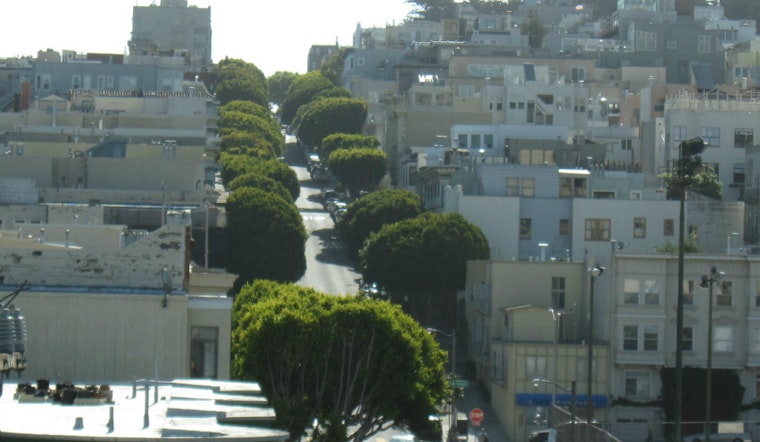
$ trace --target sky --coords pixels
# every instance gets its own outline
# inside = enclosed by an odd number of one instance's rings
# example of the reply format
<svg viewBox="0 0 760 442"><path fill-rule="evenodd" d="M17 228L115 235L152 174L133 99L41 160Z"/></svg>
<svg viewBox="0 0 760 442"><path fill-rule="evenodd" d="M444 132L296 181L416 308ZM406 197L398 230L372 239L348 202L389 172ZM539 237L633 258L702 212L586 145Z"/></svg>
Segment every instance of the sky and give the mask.
<svg viewBox="0 0 760 442"><path fill-rule="evenodd" d="M363 28L383 27L387 24L399 24L414 7L405 0L187 0L190 6L211 7L212 57L215 63L226 57L242 59L254 64L268 77L277 71L305 72L309 46L338 43L342 46L351 46L353 32L359 22ZM160 0L27 0L6 5L0 41L0 57L36 56L38 50L74 50L81 53L127 53L131 32L133 7L160 4Z"/></svg>

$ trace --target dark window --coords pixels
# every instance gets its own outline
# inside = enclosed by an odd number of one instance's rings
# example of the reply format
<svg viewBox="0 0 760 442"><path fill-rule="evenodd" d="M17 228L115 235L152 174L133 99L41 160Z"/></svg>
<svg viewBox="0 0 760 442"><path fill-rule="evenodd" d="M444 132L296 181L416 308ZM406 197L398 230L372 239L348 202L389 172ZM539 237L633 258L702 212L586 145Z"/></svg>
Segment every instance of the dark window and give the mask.
<svg viewBox="0 0 760 442"><path fill-rule="evenodd" d="M218 341L219 332L218 327L205 327L191 326L190 375L194 378L217 378Z"/></svg>

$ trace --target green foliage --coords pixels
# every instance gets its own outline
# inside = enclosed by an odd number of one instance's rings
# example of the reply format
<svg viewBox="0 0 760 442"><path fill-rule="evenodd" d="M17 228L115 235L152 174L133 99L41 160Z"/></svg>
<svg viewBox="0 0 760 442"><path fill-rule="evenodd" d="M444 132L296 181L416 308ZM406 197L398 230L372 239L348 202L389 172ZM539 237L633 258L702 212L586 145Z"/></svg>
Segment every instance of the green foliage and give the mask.
<svg viewBox="0 0 760 442"><path fill-rule="evenodd" d="M358 194L358 190L374 190L379 182L386 173L386 155L382 150L375 148L356 148L352 149L337 149L330 155L328 163L332 173L341 183L345 187L354 195Z"/></svg>
<svg viewBox="0 0 760 442"><path fill-rule="evenodd" d="M712 421L734 421L739 419L739 412L743 409L742 400L745 391L736 372L728 369L712 369L711 381L712 385L712 404L723 404L722 408L713 406ZM706 385L706 369L686 366L682 370L682 385L689 388L682 388L682 397L683 411L682 422L695 422L704 421L705 417ZM675 396L675 387L676 369L669 367L663 367L660 372L662 383L661 398L665 421L674 422ZM694 425L691 429L687 423L682 434L702 432L702 424ZM717 415L718 410L726 415ZM700 406L689 406L689 404L700 404ZM672 426L667 428L672 432Z"/></svg>
<svg viewBox="0 0 760 442"><path fill-rule="evenodd" d="M278 71L267 79L269 91L270 101L277 104L281 104L284 100L287 94L288 89L295 79L298 78L300 74L294 72Z"/></svg>
<svg viewBox="0 0 760 442"><path fill-rule="evenodd" d="M222 167L221 174L222 178L225 183L232 183L237 177L254 172L273 179L281 184L288 192L291 196L291 201L295 201L298 197L300 193L300 185L295 171L286 164L277 160L257 158L249 155L223 152L220 156L219 162Z"/></svg>
<svg viewBox="0 0 760 442"><path fill-rule="evenodd" d="M702 167L698 170L694 170L694 174L680 177L677 171L662 174L658 177L663 179L665 183L666 192L668 199L679 199L684 188L688 191L692 191L713 199L722 200L722 185L718 176L711 167Z"/></svg>
<svg viewBox="0 0 760 442"><path fill-rule="evenodd" d="M505 0L470 0L470 4L481 14L498 15L503 15L517 11L518 4L520 3L515 1L511 2Z"/></svg>
<svg viewBox="0 0 760 442"><path fill-rule="evenodd" d="M248 155L259 158L268 159L273 159L277 157L275 147L271 145L268 139L265 139L261 133L234 130L232 131L227 131L221 136L220 147L223 153Z"/></svg>
<svg viewBox="0 0 760 442"><path fill-rule="evenodd" d="M367 104L365 100L351 98L339 97L337 98L324 98L310 102L299 111L299 120L297 124L297 132L300 140L308 146L318 146L326 136L336 133L360 134L367 117Z"/></svg>
<svg viewBox="0 0 760 442"><path fill-rule="evenodd" d="M414 218L423 212L423 204L419 196L415 193L400 189L385 189L372 192L351 203L344 214L340 219L337 226L341 237L348 247L349 252L356 257L359 250L371 233L378 232L383 226L391 224L407 219Z"/></svg>
<svg viewBox="0 0 760 442"><path fill-rule="evenodd" d="M256 144L248 147L258 147L271 150L274 156L279 156L284 148L284 138L276 121L270 117L263 118L258 116L242 112L234 111L226 111L220 115L219 123L220 127L220 135L222 138L234 132L246 132L252 135L252 139Z"/></svg>
<svg viewBox="0 0 760 442"><path fill-rule="evenodd" d="M673 244L666 240L665 244L656 248L656 253L667 254L673 254L679 252L679 248L677 244ZM684 253L699 253L700 251L696 244L694 240L684 240Z"/></svg>
<svg viewBox="0 0 760 442"><path fill-rule="evenodd" d="M297 176L294 170L285 163L277 160L269 160L265 161L258 161L255 165L254 171L273 179L283 185L285 189L289 192L293 202L297 199L300 193L300 184Z"/></svg>
<svg viewBox="0 0 760 442"><path fill-rule="evenodd" d="M273 193L250 187L241 187L231 193L227 201L228 271L239 275L234 287L240 287L244 283L259 279L268 279L284 282L297 281L304 273L306 268L305 255L305 241L307 236L302 218L295 205Z"/></svg>
<svg viewBox="0 0 760 442"><path fill-rule="evenodd" d="M457 213L440 214L423 212L420 216L384 226L378 233L372 234L360 253L363 277L367 280L376 281L384 287L406 293L422 293L464 288L466 277L466 260L488 259L489 253L488 242L480 229Z"/></svg>
<svg viewBox="0 0 760 442"><path fill-rule="evenodd" d="M409 18L414 21L428 21L439 22L444 19L455 18L456 14L456 4L454 0L407 0L408 3L418 6L409 14Z"/></svg>
<svg viewBox="0 0 760 442"><path fill-rule="evenodd" d="M240 100L251 101L267 108L269 104L267 85L266 79L264 75L255 65L239 59L234 59L226 58L219 62L219 81L215 90L217 98L222 105L234 100Z"/></svg>
<svg viewBox="0 0 760 442"><path fill-rule="evenodd" d="M279 125L272 116L268 109L252 101L234 100L219 108L219 116L220 135L222 139L221 146L223 150L231 147L250 148L266 150L271 152L272 157L278 157L284 149L284 139L281 133Z"/></svg>
<svg viewBox="0 0 760 442"><path fill-rule="evenodd" d="M430 334L393 304L361 297L335 297L294 285L258 281L244 287L234 300L232 344L234 378L257 380L276 411L278 426L287 429L294 440L298 439L315 417L318 422L319 440L360 441L389 426L405 426L413 430L421 428L427 423L427 417L450 393L444 371L447 356ZM354 433L347 435L349 425Z"/></svg>
<svg viewBox="0 0 760 442"><path fill-rule="evenodd" d="M340 87L340 78L343 72L344 64L345 59L348 53L348 48L341 48L335 52L324 62L320 68L320 70L323 76L331 81L333 85Z"/></svg>
<svg viewBox="0 0 760 442"><path fill-rule="evenodd" d="M541 48L543 45L543 40L548 31L535 9L531 9L528 13L527 17L524 21L520 23L520 29L523 34L528 36L529 42L529 46L532 48Z"/></svg>
<svg viewBox="0 0 760 442"><path fill-rule="evenodd" d="M347 90L337 87L319 71L312 71L299 76L291 83L285 98L281 104L280 110L280 114L281 121L285 124L291 124L297 113L300 107L329 92L334 94L341 93L333 90L337 89L350 96L350 94Z"/></svg>
<svg viewBox="0 0 760 442"><path fill-rule="evenodd" d="M366 136L359 134L334 133L325 137L321 142L317 152L322 158L328 158L333 151L339 148L343 148L346 149L360 147L371 148L378 147L380 144L376 137L372 136Z"/></svg>
<svg viewBox="0 0 760 442"><path fill-rule="evenodd" d="M292 196L284 186L279 182L258 172L251 172L239 176L230 182L228 186L230 191L234 191L242 187L251 187L260 189L272 193L281 197L292 204L294 201Z"/></svg>

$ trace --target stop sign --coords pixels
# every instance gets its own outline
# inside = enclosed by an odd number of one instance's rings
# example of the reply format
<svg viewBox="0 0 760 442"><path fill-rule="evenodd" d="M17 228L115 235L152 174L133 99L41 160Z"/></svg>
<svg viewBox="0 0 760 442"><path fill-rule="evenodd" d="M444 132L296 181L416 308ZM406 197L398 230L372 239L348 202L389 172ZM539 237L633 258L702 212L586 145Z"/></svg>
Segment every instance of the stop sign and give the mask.
<svg viewBox="0 0 760 442"><path fill-rule="evenodd" d="M469 416L471 421L474 426L479 426L482 422L484 418L484 414L482 409L478 408L474 408L470 411Z"/></svg>

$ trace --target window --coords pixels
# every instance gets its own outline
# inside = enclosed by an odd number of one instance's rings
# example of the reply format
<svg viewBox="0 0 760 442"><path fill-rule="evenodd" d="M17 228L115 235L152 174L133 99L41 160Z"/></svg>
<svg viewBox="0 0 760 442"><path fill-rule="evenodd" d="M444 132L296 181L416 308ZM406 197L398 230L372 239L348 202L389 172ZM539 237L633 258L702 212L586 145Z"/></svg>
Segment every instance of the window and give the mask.
<svg viewBox="0 0 760 442"><path fill-rule="evenodd" d="M684 327L682 330L682 347L683 351L693 351L693 342L694 342L693 338L694 336L693 331L693 327Z"/></svg>
<svg viewBox="0 0 760 442"><path fill-rule="evenodd" d="M478 148L482 147L481 144L481 138L480 134L472 134L471 137L471 141L470 148Z"/></svg>
<svg viewBox="0 0 760 442"><path fill-rule="evenodd" d="M585 240L590 241L610 241L611 223L609 219L585 219Z"/></svg>
<svg viewBox="0 0 760 442"><path fill-rule="evenodd" d="M625 395L631 397L650 397L650 373L645 371L626 371L624 376L625 378Z"/></svg>
<svg viewBox="0 0 760 442"><path fill-rule="evenodd" d="M720 281L720 292L716 294L715 303L716 306L732 306L732 281Z"/></svg>
<svg viewBox="0 0 760 442"><path fill-rule="evenodd" d="M596 199L615 199L616 195L615 191L593 191L593 198Z"/></svg>
<svg viewBox="0 0 760 442"><path fill-rule="evenodd" d="M624 303L626 304L639 305L639 293L640 281L633 279L626 279L624 282Z"/></svg>
<svg viewBox="0 0 760 442"><path fill-rule="evenodd" d="M562 235L569 235L570 233L570 223L569 219L560 219L559 222L559 234Z"/></svg>
<svg viewBox="0 0 760 442"><path fill-rule="evenodd" d="M79 75L73 75L72 78L72 89L80 89L82 86L81 80L81 76Z"/></svg>
<svg viewBox="0 0 760 442"><path fill-rule="evenodd" d="M643 347L644 351L658 351L658 328L655 326L645 326L643 332Z"/></svg>
<svg viewBox="0 0 760 442"><path fill-rule="evenodd" d="M674 219L664 219L663 224L663 235L666 236L674 236Z"/></svg>
<svg viewBox="0 0 760 442"><path fill-rule="evenodd" d="M760 353L760 326L756 326L752 328L751 345L750 352L753 353Z"/></svg>
<svg viewBox="0 0 760 442"><path fill-rule="evenodd" d="M677 41L671 40L670 40L666 42L666 48L669 50L675 50L678 48Z"/></svg>
<svg viewBox="0 0 760 442"><path fill-rule="evenodd" d="M693 305L694 297L694 281L690 280L684 281L683 292L683 305Z"/></svg>
<svg viewBox="0 0 760 442"><path fill-rule="evenodd" d="M711 35L698 35L697 42L697 54L711 54Z"/></svg>
<svg viewBox="0 0 760 442"><path fill-rule="evenodd" d="M672 126L671 133L672 141L679 142L688 139L688 134L686 126Z"/></svg>
<svg viewBox="0 0 760 442"><path fill-rule="evenodd" d="M506 180L506 196L519 196L519 179L514 177L507 177Z"/></svg>
<svg viewBox="0 0 760 442"><path fill-rule="evenodd" d="M565 277L552 277L552 307L559 310L565 310L565 291L566 281Z"/></svg>
<svg viewBox="0 0 760 442"><path fill-rule="evenodd" d="M36 78L36 89L41 90L50 90L51 88L51 75L49 74L38 74Z"/></svg>
<svg viewBox="0 0 760 442"><path fill-rule="evenodd" d="M755 302L755 307L760 307L760 282L756 283Z"/></svg>
<svg viewBox="0 0 760 442"><path fill-rule="evenodd" d="M636 51L647 51L649 52L657 50L657 35L655 32L637 31L635 33L635 47Z"/></svg>
<svg viewBox="0 0 760 442"><path fill-rule="evenodd" d="M573 67L571 70L571 76L572 82L584 82L585 80L585 68L581 67Z"/></svg>
<svg viewBox="0 0 760 442"><path fill-rule="evenodd" d="M646 238L646 218L640 217L635 217L633 225L633 234L634 238Z"/></svg>
<svg viewBox="0 0 760 442"><path fill-rule="evenodd" d="M467 141L468 135L466 134L459 134L457 138L458 147L461 148L467 148Z"/></svg>
<svg viewBox="0 0 760 442"><path fill-rule="evenodd" d="M753 146L753 129L739 128L734 130L734 148L745 148Z"/></svg>
<svg viewBox="0 0 760 442"><path fill-rule="evenodd" d="M745 184L745 163L735 163L733 166L733 182L732 184L741 186Z"/></svg>
<svg viewBox="0 0 760 442"><path fill-rule="evenodd" d="M645 280L644 283L644 301L645 305L659 305L659 301L660 299L659 294L659 290L657 282L653 280Z"/></svg>
<svg viewBox="0 0 760 442"><path fill-rule="evenodd" d="M491 134L486 134L483 136L484 142L484 147L488 149L492 149L494 144L493 142L495 137Z"/></svg>
<svg viewBox="0 0 760 442"><path fill-rule="evenodd" d="M638 350L638 327L634 325L627 325L623 327L623 349L629 351L634 351Z"/></svg>
<svg viewBox="0 0 760 442"><path fill-rule="evenodd" d="M521 181L522 186L522 190L521 195L524 197L535 197L535 178L523 178Z"/></svg>
<svg viewBox="0 0 760 442"><path fill-rule="evenodd" d="M716 352L733 352L733 328L729 326L718 326L713 328L713 350Z"/></svg>
<svg viewBox="0 0 760 442"><path fill-rule="evenodd" d="M526 374L528 379L542 378L546 378L547 375L546 370L546 357L542 356L526 356Z"/></svg>
<svg viewBox="0 0 760 442"><path fill-rule="evenodd" d="M700 131L700 135L704 142L705 146L706 147L720 148L720 127L702 127Z"/></svg>
<svg viewBox="0 0 760 442"><path fill-rule="evenodd" d="M219 332L218 327L204 327L192 326L191 331L190 368L191 377L198 378L217 378L217 373L218 336Z"/></svg>
<svg viewBox="0 0 760 442"><path fill-rule="evenodd" d="M531 219L527 218L520 218L520 240L531 240Z"/></svg>

